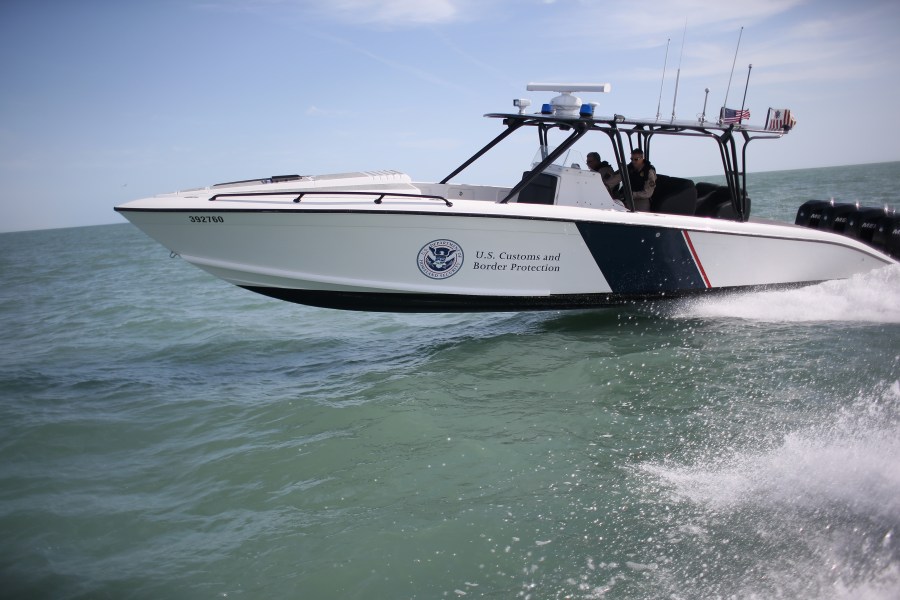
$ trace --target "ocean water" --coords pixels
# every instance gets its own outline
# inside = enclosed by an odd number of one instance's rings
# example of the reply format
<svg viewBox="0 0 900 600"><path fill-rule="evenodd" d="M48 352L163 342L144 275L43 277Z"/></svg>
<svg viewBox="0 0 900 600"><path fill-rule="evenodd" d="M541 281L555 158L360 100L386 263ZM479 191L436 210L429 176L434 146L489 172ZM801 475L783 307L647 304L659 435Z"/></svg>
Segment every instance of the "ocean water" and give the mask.
<svg viewBox="0 0 900 600"><path fill-rule="evenodd" d="M338 598L895 599L900 597L900 267L802 289L579 312L410 315L342 312L287 304L232 287L175 258L129 224L0 234L0 598ZM814 197L897 205L895 199L869 189L872 181L898 180L900 163L750 175L754 214L791 220L801 202Z"/></svg>

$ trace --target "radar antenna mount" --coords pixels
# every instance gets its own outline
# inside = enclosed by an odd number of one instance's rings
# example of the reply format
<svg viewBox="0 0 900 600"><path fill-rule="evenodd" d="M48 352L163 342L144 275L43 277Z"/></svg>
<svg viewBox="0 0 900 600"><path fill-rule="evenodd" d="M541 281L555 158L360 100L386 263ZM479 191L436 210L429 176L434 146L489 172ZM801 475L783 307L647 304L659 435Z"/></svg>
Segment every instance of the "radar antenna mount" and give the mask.
<svg viewBox="0 0 900 600"><path fill-rule="evenodd" d="M570 84L554 83L530 83L525 87L529 91L552 91L560 94L551 100L550 106L552 114L564 117L579 117L583 105L581 99L573 94L577 92L594 92L609 93L612 86L608 83L599 84L585 83L574 83Z"/></svg>

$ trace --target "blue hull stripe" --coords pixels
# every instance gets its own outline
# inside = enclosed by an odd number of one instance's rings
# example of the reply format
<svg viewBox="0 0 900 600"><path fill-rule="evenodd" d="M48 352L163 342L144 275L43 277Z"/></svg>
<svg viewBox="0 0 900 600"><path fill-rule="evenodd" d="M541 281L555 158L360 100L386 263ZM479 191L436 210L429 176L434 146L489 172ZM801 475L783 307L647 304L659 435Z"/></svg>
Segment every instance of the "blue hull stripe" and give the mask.
<svg viewBox="0 0 900 600"><path fill-rule="evenodd" d="M645 226L632 226L600 223L578 222L577 226L592 255L614 293L653 293L703 289L707 287L684 237L680 230Z"/></svg>

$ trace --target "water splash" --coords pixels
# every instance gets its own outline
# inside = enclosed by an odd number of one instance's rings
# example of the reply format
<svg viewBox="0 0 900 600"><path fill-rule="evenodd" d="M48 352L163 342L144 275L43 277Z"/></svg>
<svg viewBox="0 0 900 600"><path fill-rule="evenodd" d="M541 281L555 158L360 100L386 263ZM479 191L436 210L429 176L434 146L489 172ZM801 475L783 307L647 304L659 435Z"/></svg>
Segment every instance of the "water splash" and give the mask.
<svg viewBox="0 0 900 600"><path fill-rule="evenodd" d="M900 381L880 385L834 413L822 415L816 424L784 433L780 442L761 448L710 448L695 464L650 463L639 469L669 494L671 500L689 508L690 517L673 529L673 536L685 537L684 532L699 531L693 540L711 554L746 544L745 548L767 548L764 552L746 558L745 567L734 567L718 580L722 589L739 581L742 589L736 597L872 598L900 598L900 428ZM704 588L701 592L721 591Z"/></svg>
<svg viewBox="0 0 900 600"><path fill-rule="evenodd" d="M674 318L742 319L770 322L805 322L828 321L888 323L900 323L900 266L892 265L843 280L832 281L792 290L750 293L689 300L676 304L672 314Z"/></svg>
<svg viewBox="0 0 900 600"><path fill-rule="evenodd" d="M716 510L727 510L754 503L791 505L796 508L818 509L827 504L844 506L852 512L900 525L900 382L895 382L878 398L862 397L827 422L806 429L787 433L778 447L756 451L740 451L713 457L695 466L670 468L658 466L648 468L674 485L676 495Z"/></svg>

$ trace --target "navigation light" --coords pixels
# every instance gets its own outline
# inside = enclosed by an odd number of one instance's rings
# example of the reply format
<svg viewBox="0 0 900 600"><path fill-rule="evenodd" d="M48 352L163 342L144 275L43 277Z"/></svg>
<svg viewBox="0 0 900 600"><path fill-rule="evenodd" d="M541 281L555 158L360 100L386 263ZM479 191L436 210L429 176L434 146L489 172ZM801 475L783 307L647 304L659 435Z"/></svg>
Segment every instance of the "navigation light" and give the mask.
<svg viewBox="0 0 900 600"><path fill-rule="evenodd" d="M531 105L531 101L528 99L513 99L513 105L519 109L519 114L524 114L526 109Z"/></svg>

